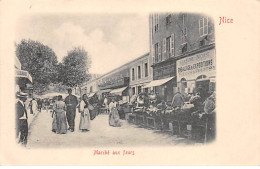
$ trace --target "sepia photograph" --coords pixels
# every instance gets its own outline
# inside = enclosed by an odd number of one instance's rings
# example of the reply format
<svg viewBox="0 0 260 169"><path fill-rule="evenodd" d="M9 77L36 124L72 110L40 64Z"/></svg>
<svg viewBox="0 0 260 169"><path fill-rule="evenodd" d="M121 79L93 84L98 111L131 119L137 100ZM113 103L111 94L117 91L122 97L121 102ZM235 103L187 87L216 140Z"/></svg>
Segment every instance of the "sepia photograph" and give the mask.
<svg viewBox="0 0 260 169"><path fill-rule="evenodd" d="M12 1L0 0L0 63L1 77L0 104L1 108L0 119L0 165L69 166L217 166L259 165L260 145L259 129L260 73L259 27L260 5L258 0L240 1L230 0L192 1L166 0L162 2L156 1L116 1L63 0L49 1Z"/></svg>
<svg viewBox="0 0 260 169"><path fill-rule="evenodd" d="M132 14L100 14L78 15L35 15L21 18L17 26L17 39L15 43L16 65L16 138L18 143L29 148L100 146L137 146L148 145L165 146L206 144L214 141L216 134L216 99L215 95L216 73L216 62L214 22L207 15L192 13L152 13L148 15Z"/></svg>

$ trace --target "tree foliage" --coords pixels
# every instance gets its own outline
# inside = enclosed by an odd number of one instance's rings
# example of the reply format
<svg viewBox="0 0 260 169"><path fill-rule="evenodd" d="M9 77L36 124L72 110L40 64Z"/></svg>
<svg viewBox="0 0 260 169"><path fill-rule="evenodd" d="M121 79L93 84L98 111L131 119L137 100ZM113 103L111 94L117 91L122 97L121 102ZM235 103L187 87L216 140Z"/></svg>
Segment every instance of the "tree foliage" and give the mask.
<svg viewBox="0 0 260 169"><path fill-rule="evenodd" d="M16 46L16 56L17 56L21 63L22 69L27 70L31 75L33 79L34 89L36 89L36 91L43 92L41 91L47 90L47 86L52 82L56 81L57 76L57 72L56 68L57 64L58 63L57 58L53 50L49 47L37 41L29 40L24 40L24 39L17 45Z"/></svg>
<svg viewBox="0 0 260 169"><path fill-rule="evenodd" d="M16 47L16 55L20 61L23 70L27 70L31 75L33 79L33 83L34 91L38 94L48 92L50 86L53 85L56 91L65 91L66 86L73 87L81 84L89 79L88 71L90 67L91 63L90 57L85 49L80 47L76 47L72 50L68 52L67 56L64 57L62 63L58 63L56 55L53 50L49 47L37 41L23 39Z"/></svg>
<svg viewBox="0 0 260 169"><path fill-rule="evenodd" d="M68 52L67 56L64 57L62 63L63 65L60 69L63 74L62 80L65 85L72 87L79 85L88 80L89 78L88 72L91 64L91 60L87 52L84 48L80 47L75 47L74 49Z"/></svg>

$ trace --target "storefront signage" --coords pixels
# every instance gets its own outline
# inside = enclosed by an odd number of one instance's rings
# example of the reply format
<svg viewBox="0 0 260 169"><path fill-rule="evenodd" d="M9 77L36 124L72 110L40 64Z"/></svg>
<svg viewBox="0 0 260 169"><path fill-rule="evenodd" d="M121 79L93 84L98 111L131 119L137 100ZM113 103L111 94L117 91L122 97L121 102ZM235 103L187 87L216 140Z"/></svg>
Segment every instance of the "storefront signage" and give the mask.
<svg viewBox="0 0 260 169"><path fill-rule="evenodd" d="M183 78L185 78L187 80L193 80L197 78L197 77L201 75L205 75L208 77L215 76L215 65L216 67L215 58L215 49L213 49L207 51L190 56L177 61L177 69L176 67L177 73L177 81L179 81Z"/></svg>
<svg viewBox="0 0 260 169"><path fill-rule="evenodd" d="M26 78L29 79L32 83L32 78L28 72L23 70L16 70L16 77Z"/></svg>

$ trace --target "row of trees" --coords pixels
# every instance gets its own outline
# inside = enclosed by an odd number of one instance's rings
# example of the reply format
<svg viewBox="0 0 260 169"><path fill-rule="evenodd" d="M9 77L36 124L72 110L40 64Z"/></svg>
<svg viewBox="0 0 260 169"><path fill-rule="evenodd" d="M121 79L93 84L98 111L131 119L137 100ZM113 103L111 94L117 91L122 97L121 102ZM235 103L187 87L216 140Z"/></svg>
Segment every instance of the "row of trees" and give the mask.
<svg viewBox="0 0 260 169"><path fill-rule="evenodd" d="M31 75L33 79L33 85L35 90L39 94L43 93L47 91L50 84L57 84L70 87L74 87L83 83L89 79L89 69L91 65L91 60L87 52L84 48L80 47L76 47L67 53L67 54L63 59L61 63L58 63L56 54L51 48L37 41L23 39L19 44L16 44L16 55L21 63L22 69L27 70Z"/></svg>

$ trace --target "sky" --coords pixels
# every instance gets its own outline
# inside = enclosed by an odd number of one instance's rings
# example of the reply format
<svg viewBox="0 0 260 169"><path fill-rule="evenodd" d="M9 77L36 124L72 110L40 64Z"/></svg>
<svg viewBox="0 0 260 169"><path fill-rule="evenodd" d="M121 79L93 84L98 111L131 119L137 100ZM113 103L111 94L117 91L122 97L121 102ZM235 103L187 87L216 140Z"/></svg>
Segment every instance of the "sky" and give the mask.
<svg viewBox="0 0 260 169"><path fill-rule="evenodd" d="M19 19L16 25L16 38L15 43L20 43L21 39L29 39L38 41L52 48L56 55L59 62L61 62L63 57L67 55L67 52L75 47L81 46L86 50L91 58L92 62L90 73L99 74L104 74L148 52L149 52L149 16L145 14L102 14L97 14L41 14L24 16Z"/></svg>

